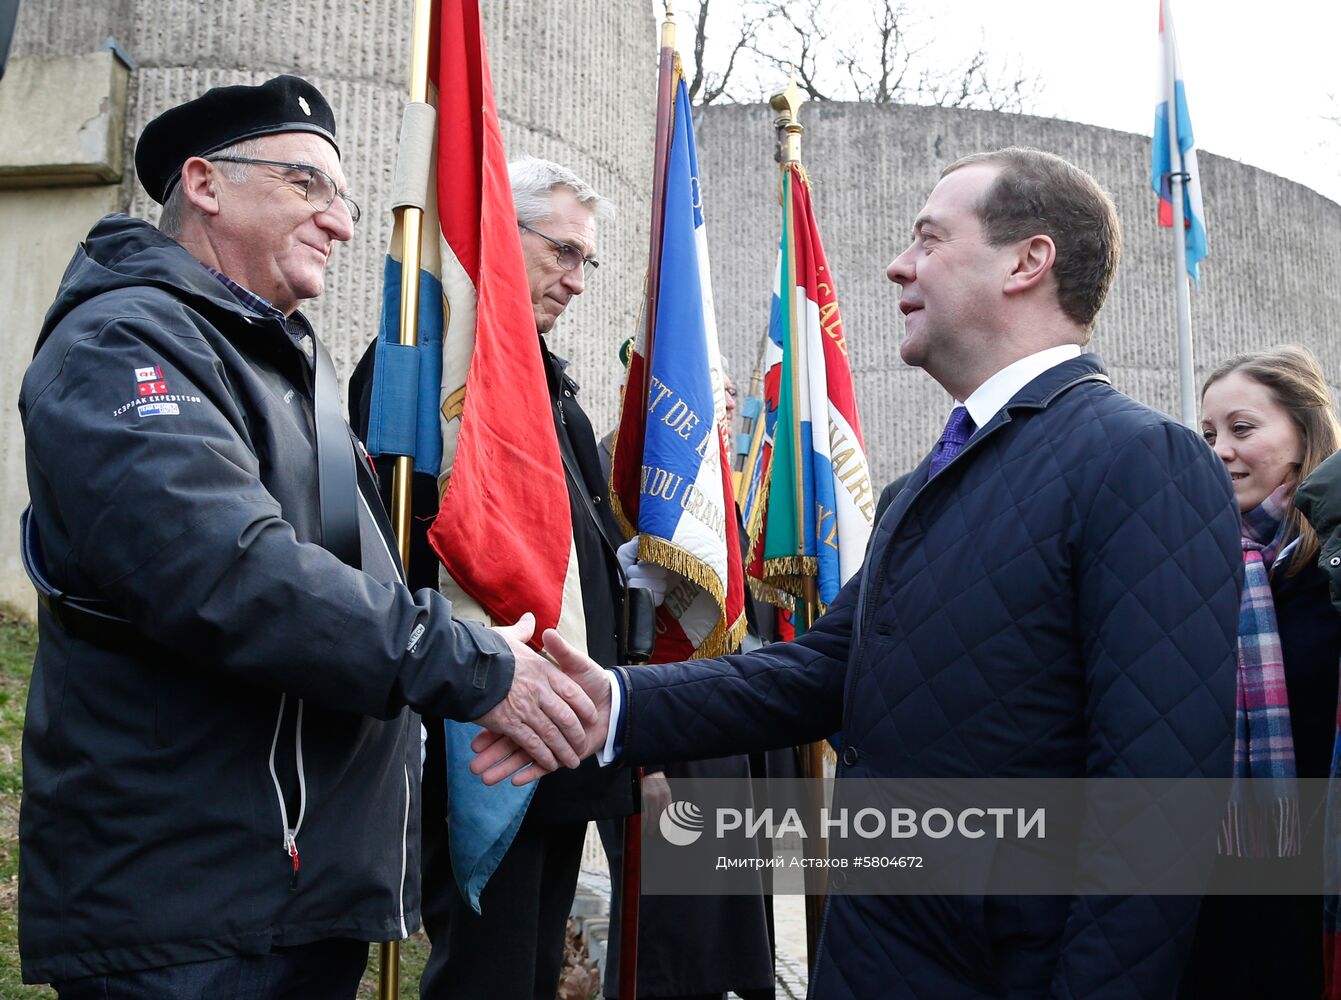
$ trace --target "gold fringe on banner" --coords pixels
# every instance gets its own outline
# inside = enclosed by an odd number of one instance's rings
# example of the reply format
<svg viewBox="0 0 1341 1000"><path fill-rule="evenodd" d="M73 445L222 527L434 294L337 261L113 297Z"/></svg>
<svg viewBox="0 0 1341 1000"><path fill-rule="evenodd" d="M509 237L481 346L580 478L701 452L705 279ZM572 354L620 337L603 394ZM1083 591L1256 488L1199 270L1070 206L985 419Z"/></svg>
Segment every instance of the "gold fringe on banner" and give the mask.
<svg viewBox="0 0 1341 1000"><path fill-rule="evenodd" d="M752 596L757 600L774 605L785 610L795 612L797 599L791 594L771 585L767 582L747 575L746 581Z"/></svg>
<svg viewBox="0 0 1341 1000"><path fill-rule="evenodd" d="M789 556L764 560L764 584L790 594L799 599L805 599L805 577L814 578L818 576L818 559L813 556ZM822 607L816 610L822 613Z"/></svg>
<svg viewBox="0 0 1341 1000"><path fill-rule="evenodd" d="M707 593L721 610L725 608L725 589L721 580L710 566L686 550L663 538L642 533L639 537L639 561L652 562L680 575ZM724 609L713 629L696 648L692 658L711 658L733 652L743 640L747 629L747 621L743 611L734 622L726 623Z"/></svg>

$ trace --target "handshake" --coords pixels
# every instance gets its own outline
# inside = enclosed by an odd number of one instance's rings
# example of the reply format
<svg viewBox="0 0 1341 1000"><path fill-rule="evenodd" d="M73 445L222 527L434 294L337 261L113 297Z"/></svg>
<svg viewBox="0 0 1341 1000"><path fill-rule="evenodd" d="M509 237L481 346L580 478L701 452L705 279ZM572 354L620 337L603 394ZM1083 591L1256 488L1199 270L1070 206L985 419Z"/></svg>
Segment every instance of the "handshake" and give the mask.
<svg viewBox="0 0 1341 1000"><path fill-rule="evenodd" d="M486 730L474 738L471 770L489 786L510 777L514 785L525 785L562 766L575 767L605 744L611 723L611 682L604 669L565 641L553 628L545 631L542 644L548 659L525 645L533 636L535 619L529 612L513 625L495 629L507 640L515 657L514 678L506 697L475 722ZM622 545L616 554L628 585L651 589L655 605L662 603L671 574L659 566L637 562L637 538Z"/></svg>
<svg viewBox="0 0 1341 1000"><path fill-rule="evenodd" d="M469 767L489 786L510 777L514 785L524 785L562 766L574 767L605 744L611 720L611 685L604 669L568 643L552 628L544 631L544 650L553 662L526 645L534 633L535 618L528 612L516 624L495 629L506 638L516 659L512 683L505 698L475 722L485 729L471 743L476 755Z"/></svg>

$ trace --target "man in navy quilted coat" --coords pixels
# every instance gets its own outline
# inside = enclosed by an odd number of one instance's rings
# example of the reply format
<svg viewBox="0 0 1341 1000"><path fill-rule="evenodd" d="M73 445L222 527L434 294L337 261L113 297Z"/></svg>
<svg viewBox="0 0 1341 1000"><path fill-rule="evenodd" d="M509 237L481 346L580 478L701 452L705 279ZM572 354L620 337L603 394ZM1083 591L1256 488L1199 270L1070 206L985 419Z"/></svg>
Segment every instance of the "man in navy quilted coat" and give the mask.
<svg viewBox="0 0 1341 1000"><path fill-rule="evenodd" d="M883 498L865 564L807 636L718 661L598 673L551 632L546 645L598 700L610 725L591 735L606 758L667 761L804 743L843 731L838 777L1227 777L1230 771L1240 577L1239 521L1224 466L1192 432L1113 389L1097 355L1082 353L1118 262L1120 233L1112 202L1086 173L1050 153L1011 149L966 157L948 167L913 225L911 244L889 267L906 321L901 358L927 372L958 401L932 454ZM815 998L1154 998L1174 996L1200 904L1196 897L830 895L810 992ZM524 754L500 762L511 741L481 739L476 768L495 781L525 763Z"/></svg>

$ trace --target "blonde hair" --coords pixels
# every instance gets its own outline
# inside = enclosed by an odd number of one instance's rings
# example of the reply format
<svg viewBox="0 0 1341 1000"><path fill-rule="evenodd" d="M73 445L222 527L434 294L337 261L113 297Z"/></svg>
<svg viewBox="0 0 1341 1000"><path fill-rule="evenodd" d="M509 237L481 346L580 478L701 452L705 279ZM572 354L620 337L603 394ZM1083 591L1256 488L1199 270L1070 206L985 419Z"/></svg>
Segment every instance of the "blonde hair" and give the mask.
<svg viewBox="0 0 1341 1000"><path fill-rule="evenodd" d="M1202 398L1212 384L1235 372L1241 373L1265 387L1276 403L1286 410L1300 433L1303 450L1297 481L1302 483L1325 459L1341 448L1341 425L1335 416L1333 400L1320 363L1310 351L1300 345L1283 345L1265 350L1241 354L1226 360L1209 375L1202 387ZM1313 561L1319 550L1319 541L1312 527L1295 508L1292 500L1285 514L1293 534L1299 538L1297 558L1292 559L1288 574L1292 575Z"/></svg>

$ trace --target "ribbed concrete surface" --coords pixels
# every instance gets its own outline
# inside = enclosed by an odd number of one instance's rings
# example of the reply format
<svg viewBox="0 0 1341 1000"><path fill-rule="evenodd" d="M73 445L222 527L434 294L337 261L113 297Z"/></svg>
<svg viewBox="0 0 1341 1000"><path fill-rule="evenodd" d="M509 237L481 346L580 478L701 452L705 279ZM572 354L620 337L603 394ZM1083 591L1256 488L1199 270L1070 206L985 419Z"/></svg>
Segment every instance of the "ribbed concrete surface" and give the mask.
<svg viewBox="0 0 1341 1000"><path fill-rule="evenodd" d="M834 104L805 106L803 150L842 308L873 472L882 481L910 467L934 441L948 400L925 376L899 363L896 348L903 324L884 267L905 244L909 227L942 166L963 153L1015 143L1055 150L1095 174L1117 199L1126 234L1124 261L1096 338L1119 387L1166 411L1177 407L1169 233L1155 227L1148 138L1049 119L939 109ZM125 140L128 152L144 123L164 109L217 84L260 81L279 72L301 72L322 88L338 111L346 173L366 215L354 242L336 253L325 296L307 310L346 374L374 333L388 230L387 196L406 71L409 0L213 0L46 1L22 4L14 56L88 53L113 34L139 64L132 76ZM636 324L647 242L656 30L646 4L574 0L491 0L483 5L504 137L511 155L530 153L566 162L616 202L619 218L600 232L602 268L560 324L552 346L570 359L596 427L613 423L620 375L615 349ZM1341 206L1287 180L1214 156L1202 155L1212 251L1192 305L1199 373L1234 351L1294 339L1318 351L1335 381L1341 374ZM699 111L698 136L719 326L737 380L747 384L766 324L778 226L771 112L765 106L725 106ZM0 523L12 523L25 491L16 461L2 467ZM128 172L118 203L132 214L157 215ZM6 354L21 358L31 344L31 332L10 328ZM16 569L9 537L0 533L0 577ZM18 433L13 409L0 417L7 439Z"/></svg>
<svg viewBox="0 0 1341 1000"><path fill-rule="evenodd" d="M324 296L305 309L346 374L376 331L382 262L390 232L388 193L408 69L411 3L406 0L282 0L268 4L249 0L120 0L92 5L80 0L45 0L22 5L14 56L91 52L110 34L136 59L126 131L127 155L144 124L165 109L217 85L260 82L283 71L301 74L320 87L336 111L345 171L365 214L354 241L335 252ZM561 4L492 0L483 5L499 110L509 155L531 154L559 160L578 172L615 203L620 218L600 233L601 268L589 294L573 303L553 346L573 361L575 375L596 397L598 426L613 418L609 384L620 376L616 345L633 330L646 250L657 29L646 5L575 0ZM122 189L121 205L132 214L156 219L158 209L130 178Z"/></svg>
<svg viewBox="0 0 1341 1000"><path fill-rule="evenodd" d="M912 222L944 165L965 153L1013 144L1030 145L1060 153L1096 176L1116 199L1125 234L1124 260L1093 341L1108 363L1116 385L1149 404L1176 413L1177 387L1171 234L1155 225L1155 203L1148 184L1149 138L1057 120L948 109L834 104L803 106L803 155L837 288L873 472L879 480L891 479L918 461L939 434L948 399L928 378L898 361L897 344L903 330L896 287L883 275L885 267L907 244ZM1341 383L1341 207L1300 185L1233 161L1201 154L1212 255L1203 265L1202 286L1191 294L1195 360L1199 375L1233 352L1285 341L1300 341L1320 355L1334 384ZM698 131L720 330L736 371L749 377L767 319L768 291L780 222L772 154L772 114L766 106L708 107Z"/></svg>
<svg viewBox="0 0 1341 1000"><path fill-rule="evenodd" d="M365 215L354 240L334 254L325 295L305 309L347 376L376 331L383 260L390 232L389 188L409 66L410 0L102 0L45 0L21 4L13 58L89 53L112 35L138 64L131 78L124 141L128 166L135 139L146 123L163 110L221 84L257 83L284 71L304 75L321 88L336 110L345 171ZM559 4L529 0L488 0L483 6L499 111L509 155L528 153L562 161L614 201L619 218L600 232L601 268L588 294L574 303L553 341L587 391L598 428L613 421L620 370L616 346L633 331L646 253L657 30L646 4L574 0ZM159 212L128 171L121 187L66 191L44 201L37 191L22 205L5 206L4 217L14 219L65 206L59 224L43 228L48 243L58 233L63 247L49 246L39 269L28 236L16 229L0 233L0 259L32 262L28 269L10 271L21 288L7 296L4 356L9 359L0 424L0 522L12 526L27 497L14 399L41 315L76 241L99 212L115 208L153 220ZM12 532L0 532L0 598L31 605ZM77 128L78 124L56 119L51 129ZM43 305L23 304L36 295Z"/></svg>

